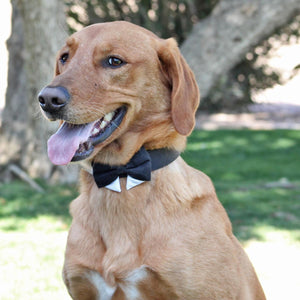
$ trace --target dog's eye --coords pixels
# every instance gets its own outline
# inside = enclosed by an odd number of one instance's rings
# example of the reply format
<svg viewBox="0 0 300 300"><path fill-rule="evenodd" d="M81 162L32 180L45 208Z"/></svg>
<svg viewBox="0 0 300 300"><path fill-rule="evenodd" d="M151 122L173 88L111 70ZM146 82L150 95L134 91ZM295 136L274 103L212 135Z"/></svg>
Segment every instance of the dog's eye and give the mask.
<svg viewBox="0 0 300 300"><path fill-rule="evenodd" d="M117 57L108 57L106 60L105 64L109 67L116 68L120 67L125 64L125 62L119 58Z"/></svg>
<svg viewBox="0 0 300 300"><path fill-rule="evenodd" d="M66 63L69 57L69 54L67 53L65 53L61 55L60 60L61 63L64 64Z"/></svg>

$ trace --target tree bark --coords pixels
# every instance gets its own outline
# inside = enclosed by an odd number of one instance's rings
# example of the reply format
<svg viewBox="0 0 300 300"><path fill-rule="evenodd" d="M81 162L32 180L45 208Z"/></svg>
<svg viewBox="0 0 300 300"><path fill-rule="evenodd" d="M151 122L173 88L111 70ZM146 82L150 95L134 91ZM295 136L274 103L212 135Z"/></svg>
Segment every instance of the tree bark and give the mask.
<svg viewBox="0 0 300 300"><path fill-rule="evenodd" d="M46 143L47 139L57 126L43 119L39 110L37 95L40 89L45 85L50 82L53 75L54 63L57 50L62 46L67 35L66 30L63 2L59 0L52 1L44 0L12 0L12 33L7 43L9 54L8 87L6 93L6 104L3 113L0 144L0 165L4 166L13 163L18 165L29 174L34 177L49 178L53 173L54 169L47 156Z"/></svg>
<svg viewBox="0 0 300 300"><path fill-rule="evenodd" d="M263 39L270 35L279 27L284 25L295 15L299 13L300 9L300 0L221 0L216 6L210 15L195 25L192 32L182 45L181 50L187 61L195 73L196 79L199 85L202 98L207 96L212 88L220 78L220 76L229 72L245 55L249 50Z"/></svg>

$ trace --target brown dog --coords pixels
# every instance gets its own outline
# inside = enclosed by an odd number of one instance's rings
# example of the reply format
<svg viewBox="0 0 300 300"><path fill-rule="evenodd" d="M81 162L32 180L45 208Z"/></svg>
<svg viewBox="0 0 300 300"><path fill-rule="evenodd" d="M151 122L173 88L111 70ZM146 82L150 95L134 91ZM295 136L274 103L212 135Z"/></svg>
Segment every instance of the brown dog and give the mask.
<svg viewBox="0 0 300 300"><path fill-rule="evenodd" d="M51 137L48 143L49 157L54 164L63 165L73 161L82 161L85 169L81 173L80 196L71 203L73 220L68 238L63 276L71 297L76 300L139 299L187 299L228 300L232 299L255 300L265 299L264 294L249 260L232 233L231 224L223 208L217 199L213 185L206 175L188 166L177 154L184 149L187 135L191 134L195 121L195 112L199 102L199 93L193 74L180 54L174 39L163 40L143 28L124 22L115 22L92 25L69 37L65 45L59 53L56 65L56 75L52 83L40 92L39 101L45 115L51 120L63 120L58 132Z"/></svg>

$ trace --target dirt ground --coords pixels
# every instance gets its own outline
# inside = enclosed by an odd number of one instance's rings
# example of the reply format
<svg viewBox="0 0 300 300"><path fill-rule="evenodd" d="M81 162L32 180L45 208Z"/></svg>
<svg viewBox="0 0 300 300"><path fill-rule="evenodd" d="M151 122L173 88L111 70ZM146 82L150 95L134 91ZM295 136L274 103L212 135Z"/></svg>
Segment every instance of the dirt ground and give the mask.
<svg viewBox="0 0 300 300"><path fill-rule="evenodd" d="M203 129L211 130L220 129L252 129L256 130L289 129L300 129L300 105L291 103L277 102L270 102L268 103L258 103L249 105L246 111L247 112L239 113L226 112L210 114L203 112L204 113L198 112L196 120L196 129Z"/></svg>

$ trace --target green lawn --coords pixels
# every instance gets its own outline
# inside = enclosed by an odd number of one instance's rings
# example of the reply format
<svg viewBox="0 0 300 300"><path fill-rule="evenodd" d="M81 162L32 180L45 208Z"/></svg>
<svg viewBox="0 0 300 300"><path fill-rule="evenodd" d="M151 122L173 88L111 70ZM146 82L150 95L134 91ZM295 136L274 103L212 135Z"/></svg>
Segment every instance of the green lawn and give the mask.
<svg viewBox="0 0 300 300"><path fill-rule="evenodd" d="M201 170L210 176L214 183L220 200L225 207L232 221L235 234L245 246L249 245L249 253L255 258L259 257L258 253L263 253L264 257L258 264L263 264L270 256L269 250L266 254L264 245L271 246L270 242L275 243L277 251L284 249L280 245L286 245L288 250L293 249L289 254L291 260L293 252L299 254L300 246L300 170L299 165L300 131L277 130L273 131L195 131L189 139L187 148L183 155L184 159L191 165ZM76 186L51 186L41 183L46 190L44 194L36 192L22 182L14 182L9 184L0 184L0 279L1 285L0 300L13 300L18 299L27 300L69 299L62 282L60 274L63 262L63 255L68 227L71 221L68 212L69 202L77 195ZM289 280L289 284L294 286L299 283L299 272L294 280ZM267 285L272 274L262 274ZM274 297L267 297L272 300L281 293L276 292ZM295 296L288 299L300 299L300 294ZM270 285L270 291L275 289ZM281 286L281 281L277 288Z"/></svg>
<svg viewBox="0 0 300 300"><path fill-rule="evenodd" d="M214 183L220 200L226 208L234 227L235 233L240 240L247 240L251 238L264 239L263 229L275 228L279 230L288 230L293 235L294 239L300 241L300 132L284 130L268 131L252 131L243 130L239 131L197 131L191 136L186 150L183 156L189 164L203 171L210 176Z"/></svg>
<svg viewBox="0 0 300 300"><path fill-rule="evenodd" d="M0 280L1 284L0 293L0 300L51 300L55 299L64 300L70 299L63 284L61 277L61 271L63 263L63 257L67 234L67 230L71 220L68 213L68 208L69 202L77 195L75 186L56 186L54 187L44 186L46 193L42 194L34 191L24 183L18 182L14 182L6 185L0 185Z"/></svg>

